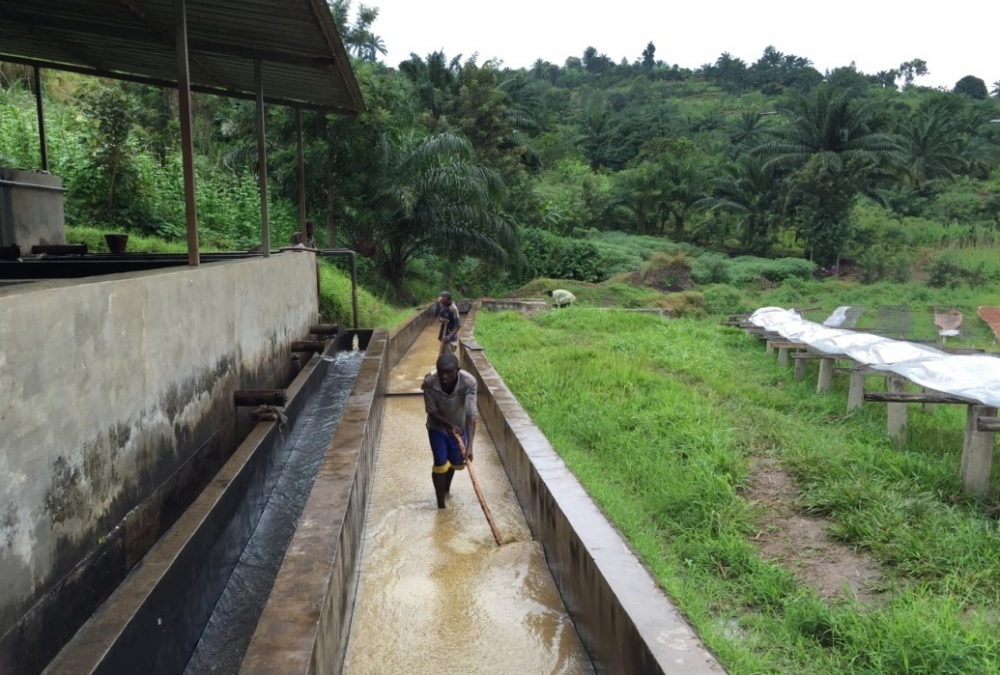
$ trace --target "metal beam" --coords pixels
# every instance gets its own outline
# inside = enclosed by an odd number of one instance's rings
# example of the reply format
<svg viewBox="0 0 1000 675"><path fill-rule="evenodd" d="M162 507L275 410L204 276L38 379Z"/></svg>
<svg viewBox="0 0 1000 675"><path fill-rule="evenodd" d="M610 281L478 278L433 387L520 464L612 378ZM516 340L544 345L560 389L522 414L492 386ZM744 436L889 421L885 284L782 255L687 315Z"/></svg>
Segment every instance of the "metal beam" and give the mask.
<svg viewBox="0 0 1000 675"><path fill-rule="evenodd" d="M260 60L254 60L254 74L256 94L256 113L258 164L258 176L261 210L261 229L263 258L268 258L270 254L270 239L267 190L267 171L264 102L263 98L262 67Z"/></svg>
<svg viewBox="0 0 1000 675"><path fill-rule="evenodd" d="M7 62L58 70L96 77L101 77L132 82L166 88L179 89L177 81L95 68L76 64L70 64L42 59L28 59L0 52L0 60ZM359 113L355 110L338 106L311 103L282 97L265 96L265 103L293 107L348 116L354 116ZM197 93L201 93L245 100L256 100L256 94L237 90L189 83L189 91Z"/></svg>
<svg viewBox="0 0 1000 675"><path fill-rule="evenodd" d="M336 57L336 64L340 71L344 82L358 111L365 111L365 106L362 96L353 75L348 57L341 41L336 34L336 29L326 0L310 0L310 4L317 20L329 49Z"/></svg>
<svg viewBox="0 0 1000 675"><path fill-rule="evenodd" d="M154 21L150 19L130 0L117 0L123 6L139 20L145 24L154 34L159 42L165 45L171 45L171 36L160 28ZM212 70L208 67L199 59L195 56L190 56L191 60L196 64L207 77L223 87L227 86L223 79L214 74ZM189 43L189 49L197 49L190 41ZM133 39L130 35L129 39Z"/></svg>
<svg viewBox="0 0 1000 675"><path fill-rule="evenodd" d="M5 10L4 19L9 22L49 29L50 36L52 31L63 31L137 42L159 44L169 47L173 45L174 37L161 30L136 7L126 0L118 1L145 25L131 27L127 30L92 21L65 18L14 10ZM213 40L191 39L188 44L190 52L206 55L220 55L262 60L296 66L331 69L339 65L339 59L332 56L319 56L235 45ZM217 80L210 72L206 70L206 74Z"/></svg>
<svg viewBox="0 0 1000 675"><path fill-rule="evenodd" d="M184 184L188 253L189 266L196 267L200 265L199 239L198 230L191 108L190 78L187 45L187 21L185 0L175 0L174 4L176 25L179 104Z"/></svg>

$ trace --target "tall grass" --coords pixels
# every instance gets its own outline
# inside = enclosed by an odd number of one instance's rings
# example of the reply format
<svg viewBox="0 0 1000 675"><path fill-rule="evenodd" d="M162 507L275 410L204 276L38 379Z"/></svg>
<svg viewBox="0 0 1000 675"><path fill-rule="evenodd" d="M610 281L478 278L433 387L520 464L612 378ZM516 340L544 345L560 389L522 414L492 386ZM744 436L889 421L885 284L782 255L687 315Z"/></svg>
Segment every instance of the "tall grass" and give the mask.
<svg viewBox="0 0 1000 675"><path fill-rule="evenodd" d="M994 622L1000 603L1000 530L994 517L999 503L995 489L984 503L963 497L958 479L964 411L940 405L935 415L912 415L909 447L893 451L885 434L884 407L870 403L850 418L844 415L846 384L838 380L831 395L815 395L812 381L795 382L790 372L765 355L759 343L711 323L686 320L664 321L645 315L607 315L571 308L526 319L511 313L479 315L476 337L513 391L600 505L618 526L732 674L1000 674L1000 634ZM751 478L750 461L760 456L773 459L792 475L799 491L798 508L829 519L831 536L869 555L884 571L883 594L869 607L847 600L823 600L788 569L761 557L752 540L762 527L766 509L743 496Z"/></svg>

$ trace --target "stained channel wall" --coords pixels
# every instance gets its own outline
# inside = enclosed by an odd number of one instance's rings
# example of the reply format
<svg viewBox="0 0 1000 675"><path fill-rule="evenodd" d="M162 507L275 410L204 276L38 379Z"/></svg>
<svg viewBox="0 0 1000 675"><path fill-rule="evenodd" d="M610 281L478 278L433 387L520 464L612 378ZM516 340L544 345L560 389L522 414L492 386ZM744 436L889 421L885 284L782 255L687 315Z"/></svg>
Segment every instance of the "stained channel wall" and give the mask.
<svg viewBox="0 0 1000 675"><path fill-rule="evenodd" d="M389 372L433 318L431 305L390 335L383 331L374 332L358 378L308 500L239 672L244 675L305 675L341 673L356 598L363 534L370 500L377 449L380 441Z"/></svg>
<svg viewBox="0 0 1000 675"><path fill-rule="evenodd" d="M200 267L120 274L69 281L44 281L0 289L0 469L0 673L38 673L198 495L251 428L247 415L234 409L233 392L240 388L283 387L291 378L290 342L304 338L318 314L314 255L292 254L216 263Z"/></svg>

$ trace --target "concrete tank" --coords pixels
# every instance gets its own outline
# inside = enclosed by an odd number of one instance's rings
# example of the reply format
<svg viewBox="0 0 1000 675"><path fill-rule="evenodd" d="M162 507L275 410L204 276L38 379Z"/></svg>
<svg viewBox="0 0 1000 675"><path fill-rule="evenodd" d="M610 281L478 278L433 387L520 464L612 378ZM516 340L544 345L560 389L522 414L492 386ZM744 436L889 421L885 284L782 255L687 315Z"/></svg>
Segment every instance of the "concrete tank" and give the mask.
<svg viewBox="0 0 1000 675"><path fill-rule="evenodd" d="M50 174L35 171L0 168L0 246L18 245L22 254L30 253L31 247L37 245L56 245L65 244L64 193L61 178Z"/></svg>

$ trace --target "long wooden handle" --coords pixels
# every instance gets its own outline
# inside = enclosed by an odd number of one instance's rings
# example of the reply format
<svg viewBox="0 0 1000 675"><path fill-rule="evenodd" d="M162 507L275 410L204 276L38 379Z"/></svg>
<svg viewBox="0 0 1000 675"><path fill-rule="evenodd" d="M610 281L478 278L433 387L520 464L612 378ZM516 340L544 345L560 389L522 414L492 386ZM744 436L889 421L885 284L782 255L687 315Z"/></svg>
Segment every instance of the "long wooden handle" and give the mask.
<svg viewBox="0 0 1000 675"><path fill-rule="evenodd" d="M503 544L502 538L496 526L481 490L472 463L467 460L466 466L473 484L474 490L483 511L489 524L490 528L498 546ZM467 451L460 434L454 434L463 456L467 456Z"/></svg>

